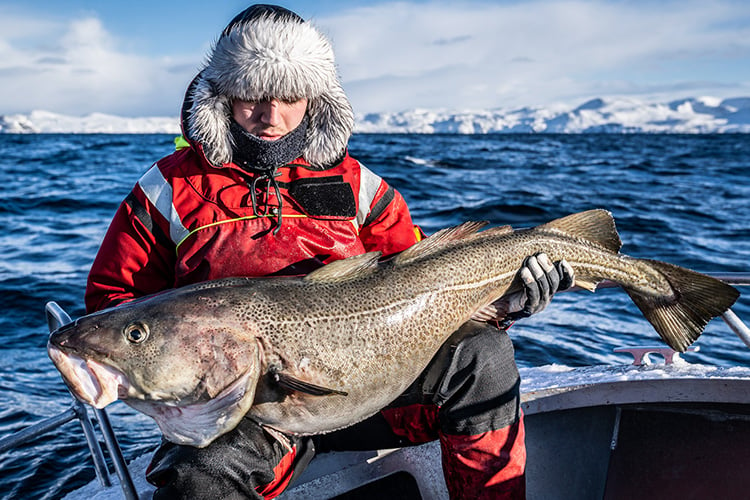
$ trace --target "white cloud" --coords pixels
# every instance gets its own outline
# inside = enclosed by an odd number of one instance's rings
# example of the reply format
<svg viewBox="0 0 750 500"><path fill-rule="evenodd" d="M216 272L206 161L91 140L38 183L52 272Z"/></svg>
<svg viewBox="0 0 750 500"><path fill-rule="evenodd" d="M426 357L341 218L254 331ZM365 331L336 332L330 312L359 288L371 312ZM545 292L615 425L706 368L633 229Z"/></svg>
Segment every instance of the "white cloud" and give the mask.
<svg viewBox="0 0 750 500"><path fill-rule="evenodd" d="M30 20L17 16L4 16L0 15L0 113L26 112L37 108L72 114L83 114L95 111L103 111L130 116L141 114L177 114L180 104L180 95L188 81L193 76L200 61L198 56L193 64L125 52L120 42L112 37L97 18L91 17L63 22L51 20ZM169 68L181 66L183 70L175 72Z"/></svg>
<svg viewBox="0 0 750 500"><path fill-rule="evenodd" d="M684 87L691 82L711 85L712 75L701 71L709 64L739 65L725 78L738 77L736 91L750 80L750 5L728 1L675 3L564 1L551 0L514 3L409 4L401 2L357 9L317 20L333 37L341 72L356 108L362 111L403 109L419 105L455 107L489 107L543 104L554 101L586 98L596 91L647 91L653 85Z"/></svg>
<svg viewBox="0 0 750 500"><path fill-rule="evenodd" d="M394 111L415 108L497 108L581 102L593 96L628 95L658 99L696 95L750 95L750 2L729 0L672 2L567 0L534 0L495 2L395 2L347 9L312 20L332 37L343 82L357 112ZM203 60L204 53L169 55L137 53L131 40L117 39L95 15L65 20L8 11L0 7L0 115L39 109L78 115L96 111L126 115L177 115L186 85Z"/></svg>

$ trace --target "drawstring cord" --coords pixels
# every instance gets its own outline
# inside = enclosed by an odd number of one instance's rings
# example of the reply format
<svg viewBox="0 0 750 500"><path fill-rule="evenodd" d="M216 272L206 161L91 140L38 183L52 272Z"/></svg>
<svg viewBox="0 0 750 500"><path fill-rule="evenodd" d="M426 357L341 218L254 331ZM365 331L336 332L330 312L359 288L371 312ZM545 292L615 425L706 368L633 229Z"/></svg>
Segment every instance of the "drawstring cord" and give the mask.
<svg viewBox="0 0 750 500"><path fill-rule="evenodd" d="M262 214L259 213L259 209L256 192L258 188L258 182L262 180L266 180L265 189L266 193L268 192L269 186L273 186L278 203L276 226L273 231L273 235L277 235L281 227L282 219L283 200L279 185L276 179L277 175L276 169L261 171L253 180L251 186L251 200L253 208L253 212L257 215L261 215L265 216L267 213L267 203Z"/></svg>

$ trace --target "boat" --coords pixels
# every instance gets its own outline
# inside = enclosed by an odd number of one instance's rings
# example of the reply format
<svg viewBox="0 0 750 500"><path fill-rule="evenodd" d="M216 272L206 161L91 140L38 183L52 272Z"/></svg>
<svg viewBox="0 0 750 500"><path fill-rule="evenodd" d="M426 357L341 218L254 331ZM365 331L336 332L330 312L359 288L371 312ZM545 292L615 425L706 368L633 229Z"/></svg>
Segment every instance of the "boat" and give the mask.
<svg viewBox="0 0 750 500"><path fill-rule="evenodd" d="M720 498L724 499L747 498L750 487L750 477L744 469L750 458L750 367L720 367L686 362L677 352L663 346L627 346L617 350L632 355L632 364L572 368L558 365L522 368L522 406L525 416L527 456L527 498L533 499ZM361 452L335 452L319 455L278 499L448 499L442 475L439 443L433 442L418 446ZM153 489L145 480L145 469L151 457L142 455L126 465L105 410L89 408L74 399L70 410L0 440L0 452L29 441L70 420L79 419L91 451L92 463L99 479L66 496L70 499L148 498ZM729 309L722 317L729 327L750 347L750 328ZM71 321L69 316L53 301L46 308L50 332ZM117 480L115 485L88 414L93 412ZM735 286L750 286L750 273L713 275Z"/></svg>

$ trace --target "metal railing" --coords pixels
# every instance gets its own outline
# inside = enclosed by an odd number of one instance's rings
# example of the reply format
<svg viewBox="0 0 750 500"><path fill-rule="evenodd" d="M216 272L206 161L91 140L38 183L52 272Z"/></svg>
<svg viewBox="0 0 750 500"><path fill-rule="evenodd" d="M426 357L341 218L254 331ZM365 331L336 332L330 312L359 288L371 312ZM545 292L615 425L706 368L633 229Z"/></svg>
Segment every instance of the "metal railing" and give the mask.
<svg viewBox="0 0 750 500"><path fill-rule="evenodd" d="M103 450L99 443L93 423L84 404L71 395L72 401L71 407L60 414L37 423L0 440L0 453L16 447L33 440L76 418L80 421L87 444L89 448L96 474L101 485L106 488L113 487ZM105 445L115 472L118 477L124 496L128 500L138 500L138 495L107 414L104 409L94 409L95 417ZM51 332L64 325L71 322L70 316L55 302L49 302L46 306L47 323Z"/></svg>
<svg viewBox="0 0 750 500"><path fill-rule="evenodd" d="M741 340L750 348L750 328L729 308L722 316L722 318ZM735 273L711 274L714 278L719 279L731 285L738 286L750 286L750 273L744 272L737 272Z"/></svg>

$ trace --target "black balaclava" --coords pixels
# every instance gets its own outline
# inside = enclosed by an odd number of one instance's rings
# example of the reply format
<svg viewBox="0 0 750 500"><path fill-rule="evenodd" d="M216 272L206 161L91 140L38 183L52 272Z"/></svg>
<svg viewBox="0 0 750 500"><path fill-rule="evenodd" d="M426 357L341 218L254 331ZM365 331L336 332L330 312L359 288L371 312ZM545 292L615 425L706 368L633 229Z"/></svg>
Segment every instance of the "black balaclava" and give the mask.
<svg viewBox="0 0 750 500"><path fill-rule="evenodd" d="M277 140L271 141L262 139L248 132L232 118L229 129L233 138L232 159L235 164L249 171L260 171L265 172L272 171L279 167L287 164L301 156L304 147L309 117L305 114L301 123L293 130Z"/></svg>

